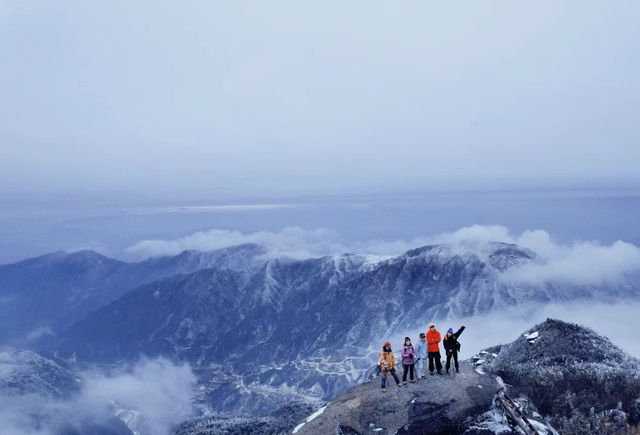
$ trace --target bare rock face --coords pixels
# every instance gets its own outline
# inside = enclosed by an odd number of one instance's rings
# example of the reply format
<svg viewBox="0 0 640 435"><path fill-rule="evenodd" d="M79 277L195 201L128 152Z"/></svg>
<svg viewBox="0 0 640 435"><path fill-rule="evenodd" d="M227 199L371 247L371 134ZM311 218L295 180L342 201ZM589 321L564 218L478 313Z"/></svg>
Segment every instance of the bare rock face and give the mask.
<svg viewBox="0 0 640 435"><path fill-rule="evenodd" d="M386 393L381 391L379 378L353 388L333 401L317 416L310 416L293 432L299 434L413 434L464 433L472 418L486 411L491 407L494 395L501 388L492 376L478 373L470 364L461 363L461 373L455 375L429 376L414 384L409 383L405 386L397 387L391 377Z"/></svg>

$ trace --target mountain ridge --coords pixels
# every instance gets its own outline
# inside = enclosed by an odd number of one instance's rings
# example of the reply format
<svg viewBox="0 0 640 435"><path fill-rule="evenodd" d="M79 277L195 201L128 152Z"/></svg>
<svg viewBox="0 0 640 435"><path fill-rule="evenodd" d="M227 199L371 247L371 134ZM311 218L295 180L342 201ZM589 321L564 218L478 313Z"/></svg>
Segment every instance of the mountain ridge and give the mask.
<svg viewBox="0 0 640 435"><path fill-rule="evenodd" d="M481 314L518 304L571 299L591 294L581 288L512 284L499 279L504 270L537 260L532 252L511 244L495 243L477 255L475 251L460 253L458 247L435 245L418 248L396 257L381 259L355 255L329 256L299 260L275 258L267 260L251 271L208 269L153 282L137 288L105 307L100 308L74 325L53 346L63 356L74 354L82 361L127 361L141 354L152 356L161 355L188 362L198 367L219 366L230 367L233 386L216 384L213 388L222 388L228 394L240 394L248 387L276 392L282 389L312 389L316 401L333 397L364 376L376 354L369 344L403 332L420 330L431 319ZM228 400L259 409L267 402ZM218 411L232 411L220 402Z"/></svg>
<svg viewBox="0 0 640 435"><path fill-rule="evenodd" d="M252 267L254 261L264 253L264 249L256 245L247 244L225 249L207 252L185 251L176 256L164 256L151 258L138 262L130 263L110 258L91 250L83 250L70 253L60 251L6 265L0 265L0 342L7 344L22 344L32 336L44 335L49 336L54 335L99 308L107 305L140 285L183 273L189 273L209 267L229 268L243 270Z"/></svg>

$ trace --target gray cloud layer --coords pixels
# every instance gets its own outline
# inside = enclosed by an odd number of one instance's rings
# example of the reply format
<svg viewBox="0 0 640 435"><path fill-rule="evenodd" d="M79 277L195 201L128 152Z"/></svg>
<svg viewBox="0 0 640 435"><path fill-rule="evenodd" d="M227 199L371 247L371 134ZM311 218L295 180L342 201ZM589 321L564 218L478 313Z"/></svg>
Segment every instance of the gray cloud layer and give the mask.
<svg viewBox="0 0 640 435"><path fill-rule="evenodd" d="M3 189L151 191L158 195L189 191L219 197L353 189L514 187L520 185L638 183L639 138L637 124L640 66L640 3L620 0L614 4L592 1L539 2L527 4L504 1L458 5L453 3L330 1L314 3L276 0L252 3L195 1L183 4L164 0L92 2L80 1L27 0L0 2L0 51L4 63L0 71L0 185Z"/></svg>

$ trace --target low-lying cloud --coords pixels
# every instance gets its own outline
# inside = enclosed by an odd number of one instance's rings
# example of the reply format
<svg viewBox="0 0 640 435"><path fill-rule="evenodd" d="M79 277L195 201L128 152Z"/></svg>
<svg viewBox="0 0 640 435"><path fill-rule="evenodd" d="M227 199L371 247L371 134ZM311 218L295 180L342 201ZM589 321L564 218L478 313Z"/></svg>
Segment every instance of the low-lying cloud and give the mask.
<svg viewBox="0 0 640 435"><path fill-rule="evenodd" d="M185 250L191 250L208 251L243 244L252 243L260 245L266 248L270 256L285 256L293 258L307 258L348 252L348 248L338 242L338 236L336 232L324 228L309 230L298 227L287 227L278 232L264 231L249 233L243 233L239 231L215 229L199 232L179 238L170 240L143 240L125 250L126 254L140 258L161 255L175 255Z"/></svg>
<svg viewBox="0 0 640 435"><path fill-rule="evenodd" d="M635 245L619 240L607 246L595 241L579 241L569 244L556 243L546 230L528 230L518 234L512 234L507 227L496 225L473 225L452 232L420 236L407 240L389 240L379 239L345 243L338 232L323 228L309 230L299 227L287 227L277 232L265 231L245 233L239 231L216 229L201 232L170 240L143 240L126 249L125 254L132 258L143 258L160 255L174 255L189 249L207 251L247 243L253 243L263 246L267 251L266 257L284 256L297 259L349 253L382 256L400 255L410 249L431 244L446 244L452 247L454 253L465 253L483 256L488 253L489 242L502 242L515 244L533 251L537 256L536 261L513 267L502 276L506 281L534 284L548 283L586 285L614 284L640 272L640 249Z"/></svg>
<svg viewBox="0 0 640 435"><path fill-rule="evenodd" d="M110 433L120 433L118 426L122 429L125 420L132 430L142 435L159 435L168 434L173 426L182 421L188 416L190 401L195 389L196 379L188 365L175 365L164 358L150 360L144 359L128 369L110 373L94 370L84 372L79 375L81 388L78 393L64 399L57 399L37 394L11 395L0 392L0 415L1 433L8 435L52 435L62 433L90 433L98 428L111 428Z"/></svg>

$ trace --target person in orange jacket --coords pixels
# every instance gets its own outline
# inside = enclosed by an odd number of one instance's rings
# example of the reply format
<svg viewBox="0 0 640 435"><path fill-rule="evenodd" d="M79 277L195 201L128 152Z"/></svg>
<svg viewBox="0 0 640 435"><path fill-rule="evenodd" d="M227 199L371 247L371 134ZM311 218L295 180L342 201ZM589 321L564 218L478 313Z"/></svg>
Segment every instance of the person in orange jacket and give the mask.
<svg viewBox="0 0 640 435"><path fill-rule="evenodd" d="M395 368L396 363L394 355L392 351L390 342L386 342L383 347L379 355L379 362L381 370L382 376L382 387L381 385L382 392L386 392L386 385L387 373L391 373L398 387L402 386L396 373Z"/></svg>
<svg viewBox="0 0 640 435"><path fill-rule="evenodd" d="M439 344L441 340L441 334L435 329L435 325L433 323L429 323L428 327L428 331L426 335L426 339L428 347L429 370L431 375L435 374L434 373L434 360L435 362L435 367L439 375L443 375L442 370L441 356L439 350Z"/></svg>

